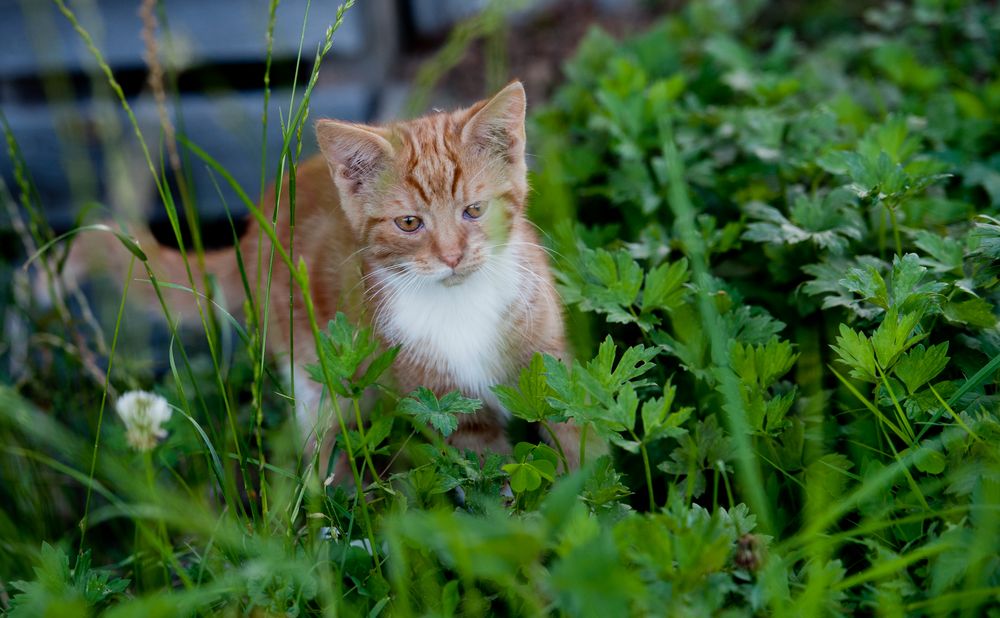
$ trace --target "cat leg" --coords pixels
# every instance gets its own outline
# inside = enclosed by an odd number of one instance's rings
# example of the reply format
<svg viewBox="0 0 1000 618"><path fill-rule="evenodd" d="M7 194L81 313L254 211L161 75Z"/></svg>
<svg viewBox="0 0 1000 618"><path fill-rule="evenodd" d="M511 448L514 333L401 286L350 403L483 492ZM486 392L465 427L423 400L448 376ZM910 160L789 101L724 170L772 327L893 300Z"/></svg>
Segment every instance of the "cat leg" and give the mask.
<svg viewBox="0 0 1000 618"><path fill-rule="evenodd" d="M483 410L470 417L464 415L460 420L458 429L447 438L448 444L461 451L471 450L482 457L489 452L507 455L511 454L512 449L503 424L493 419L485 419L475 418L484 415L488 415L487 411Z"/></svg>
<svg viewBox="0 0 1000 618"><path fill-rule="evenodd" d="M299 444L305 462L310 465L315 457L319 474L326 480L345 486L355 485L354 473L342 444L333 460L337 444L337 437L341 431L341 420L336 413L338 409L348 430L354 430L358 426L354 400L336 396L336 407L332 405L326 389L318 383L310 379L305 370L297 367L294 373L295 387L295 416L299 437ZM374 389L367 389L358 402L362 422L366 421L369 412L374 406L378 398L378 392ZM360 469L363 484L367 484L375 478L372 471ZM361 452L355 452L355 457L361 457Z"/></svg>
<svg viewBox="0 0 1000 618"><path fill-rule="evenodd" d="M303 368L299 365L290 376L285 368L286 377L290 377L288 381L295 395L295 421L299 444L305 462L310 463L315 456L317 460L319 473L325 479L332 475L337 483L354 482L345 454L338 457L331 470L330 462L339 429L339 423L324 391L323 386L312 380ZM341 410L345 410L346 400L338 400Z"/></svg>

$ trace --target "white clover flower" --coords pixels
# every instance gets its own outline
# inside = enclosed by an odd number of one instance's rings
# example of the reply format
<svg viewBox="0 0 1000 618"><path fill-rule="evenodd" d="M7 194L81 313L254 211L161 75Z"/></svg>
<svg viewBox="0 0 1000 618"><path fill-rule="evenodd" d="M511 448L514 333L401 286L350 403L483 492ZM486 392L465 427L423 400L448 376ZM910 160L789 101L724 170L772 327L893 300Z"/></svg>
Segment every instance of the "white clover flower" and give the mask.
<svg viewBox="0 0 1000 618"><path fill-rule="evenodd" d="M169 420L172 411L164 397L145 391L130 391L121 395L116 404L116 410L126 426L127 440L130 446L139 451L148 451L155 447L158 440L166 437L167 433L162 424Z"/></svg>

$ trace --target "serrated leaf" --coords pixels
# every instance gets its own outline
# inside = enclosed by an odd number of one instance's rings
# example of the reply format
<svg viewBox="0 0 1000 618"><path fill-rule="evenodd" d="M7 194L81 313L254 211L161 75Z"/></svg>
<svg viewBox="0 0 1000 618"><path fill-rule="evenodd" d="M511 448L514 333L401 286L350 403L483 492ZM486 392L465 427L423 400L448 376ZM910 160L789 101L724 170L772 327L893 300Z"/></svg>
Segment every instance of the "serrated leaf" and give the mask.
<svg viewBox="0 0 1000 618"><path fill-rule="evenodd" d="M611 323L635 323L636 318L631 309L636 301L643 283L643 271L626 250L620 249L613 253L602 249L595 250L581 246L579 258L570 269L561 270L557 274L565 301L578 304L584 310L605 314Z"/></svg>
<svg viewBox="0 0 1000 618"><path fill-rule="evenodd" d="M476 412L482 405L481 401L477 399L466 398L456 391L450 391L439 400L428 388L420 387L406 398L400 400L398 407L399 412L413 416L419 421L430 425L447 437L457 429L458 425L457 414L468 414Z"/></svg>
<svg viewBox="0 0 1000 618"><path fill-rule="evenodd" d="M995 260L1000 260L1000 220L986 215L979 215L976 219L973 230L970 234L970 243L972 247L971 254L986 257Z"/></svg>
<svg viewBox="0 0 1000 618"><path fill-rule="evenodd" d="M555 411L547 401L551 391L548 385L544 360L541 354L536 353L527 367L522 369L518 381L518 388L503 385L492 387L493 391L502 405L515 416L533 422L537 422L545 419Z"/></svg>
<svg viewBox="0 0 1000 618"><path fill-rule="evenodd" d="M911 351L901 357L893 369L897 378L906 386L908 392L912 395L922 386L937 376L947 365L949 359L947 355L948 342L926 348L921 344L916 345Z"/></svg>
<svg viewBox="0 0 1000 618"><path fill-rule="evenodd" d="M844 278L839 282L843 287L884 309L888 308L891 302L887 285L881 274L872 265L862 268L853 268L849 270Z"/></svg>
<svg viewBox="0 0 1000 618"><path fill-rule="evenodd" d="M923 282L928 269L921 264L917 254L909 253L902 256L896 256L893 261L892 272L890 277L892 306L897 307L900 312L914 311L938 302L939 293L946 287L946 283L934 281Z"/></svg>
<svg viewBox="0 0 1000 618"><path fill-rule="evenodd" d="M917 313L907 313L899 316L894 308L888 311L883 321L871 336L871 344L880 367L887 371L895 364L901 354L925 337L927 333L921 334L913 334L922 317Z"/></svg>
<svg viewBox="0 0 1000 618"><path fill-rule="evenodd" d="M914 233L915 245L927 254L930 259L921 262L938 272L953 272L961 273L963 262L963 243L956 239L936 234L927 230L919 230Z"/></svg>
<svg viewBox="0 0 1000 618"><path fill-rule="evenodd" d="M306 366L307 373L313 380L332 388L336 394L345 397L354 397L377 380L380 375L390 366L398 352L395 348L386 351L370 361L369 360L379 347L379 343L370 328L356 328L342 312L338 312L333 319L328 322L326 331L321 331L317 354L322 358L315 363ZM359 371L368 362L368 366L362 376L356 378ZM327 377L333 384L327 384Z"/></svg>
<svg viewBox="0 0 1000 618"><path fill-rule="evenodd" d="M854 271L865 274L870 267L877 273L888 266L876 257L861 255L849 260L836 258L816 264L805 265L801 269L814 278L802 285L802 291L810 295L823 296L822 308L844 307L859 317L869 319L876 317L882 309L871 307L856 298L844 284L844 273Z"/></svg>
<svg viewBox="0 0 1000 618"><path fill-rule="evenodd" d="M766 389L772 385L776 380L789 371L796 361L798 354L793 353L790 342L773 338L764 344L755 346L751 345L742 346L739 342L734 342L731 349L731 363L733 368L743 381L757 384L761 388Z"/></svg>
<svg viewBox="0 0 1000 618"><path fill-rule="evenodd" d="M642 440L647 443L667 437L679 437L687 432L682 426L688 419L693 411L692 407L684 407L676 411L671 411L677 388L668 382L664 387L662 397L650 399L642 403L641 414L644 434Z"/></svg>
<svg viewBox="0 0 1000 618"><path fill-rule="evenodd" d="M646 313L657 310L671 311L682 303L687 291L683 285L689 280L688 264L685 258L671 264L665 263L654 268L646 274L642 295L642 312Z"/></svg>
<svg viewBox="0 0 1000 618"><path fill-rule="evenodd" d="M976 328L992 328L998 321L996 309L990 302L983 298L978 297L963 301L949 301L942 306L942 313L947 320L954 323L964 324Z"/></svg>
<svg viewBox="0 0 1000 618"><path fill-rule="evenodd" d="M726 329L729 339L735 339L748 344L761 344L765 343L780 333L785 327L784 323L776 319L761 307L743 305L732 308L721 315L722 326Z"/></svg>
<svg viewBox="0 0 1000 618"><path fill-rule="evenodd" d="M853 330L844 324L840 324L840 334L836 339L836 345L831 346L838 355L838 360L850 368L850 376L872 383L877 383L878 379L875 361L875 357L871 342L864 334Z"/></svg>

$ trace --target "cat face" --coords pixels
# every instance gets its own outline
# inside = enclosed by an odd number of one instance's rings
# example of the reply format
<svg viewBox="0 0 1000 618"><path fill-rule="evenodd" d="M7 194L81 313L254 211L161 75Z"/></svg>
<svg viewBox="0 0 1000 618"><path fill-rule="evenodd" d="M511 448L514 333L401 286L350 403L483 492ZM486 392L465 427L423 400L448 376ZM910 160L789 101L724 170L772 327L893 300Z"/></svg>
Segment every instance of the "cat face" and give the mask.
<svg viewBox="0 0 1000 618"><path fill-rule="evenodd" d="M524 155L525 92L519 82L513 82L491 99L462 110L436 114L382 128L321 119L316 125L318 140L340 194L342 206L367 258L378 268L397 273L404 273L449 286L458 284L488 263L491 256L509 246L523 212L527 188Z"/></svg>

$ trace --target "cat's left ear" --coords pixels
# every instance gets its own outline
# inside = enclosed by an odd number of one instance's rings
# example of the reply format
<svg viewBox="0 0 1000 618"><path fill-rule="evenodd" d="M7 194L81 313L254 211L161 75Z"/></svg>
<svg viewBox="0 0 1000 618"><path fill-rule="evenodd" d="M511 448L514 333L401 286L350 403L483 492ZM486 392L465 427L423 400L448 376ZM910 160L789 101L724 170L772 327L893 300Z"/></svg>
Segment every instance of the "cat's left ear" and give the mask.
<svg viewBox="0 0 1000 618"><path fill-rule="evenodd" d="M509 163L523 164L525 145L525 124L526 98L524 89L520 81L513 81L492 98L484 103L466 122L461 133L462 142L474 148L478 148L492 155L500 156Z"/></svg>

